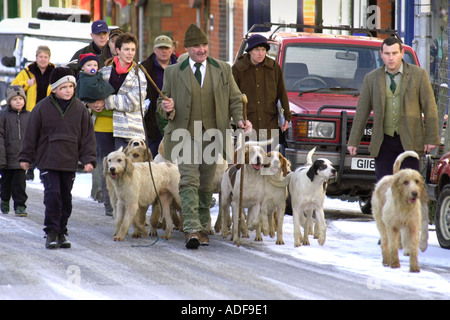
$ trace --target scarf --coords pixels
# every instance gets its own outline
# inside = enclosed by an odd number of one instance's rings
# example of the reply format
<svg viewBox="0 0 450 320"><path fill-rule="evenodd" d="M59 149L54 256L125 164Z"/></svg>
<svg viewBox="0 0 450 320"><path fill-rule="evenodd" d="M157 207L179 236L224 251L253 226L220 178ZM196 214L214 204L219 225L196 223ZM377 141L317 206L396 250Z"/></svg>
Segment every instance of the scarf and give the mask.
<svg viewBox="0 0 450 320"><path fill-rule="evenodd" d="M119 75L122 74L128 73L131 67L132 63L131 63L124 68L122 68L120 63L119 60L118 56L114 56L113 60L115 64L115 67L116 71Z"/></svg>

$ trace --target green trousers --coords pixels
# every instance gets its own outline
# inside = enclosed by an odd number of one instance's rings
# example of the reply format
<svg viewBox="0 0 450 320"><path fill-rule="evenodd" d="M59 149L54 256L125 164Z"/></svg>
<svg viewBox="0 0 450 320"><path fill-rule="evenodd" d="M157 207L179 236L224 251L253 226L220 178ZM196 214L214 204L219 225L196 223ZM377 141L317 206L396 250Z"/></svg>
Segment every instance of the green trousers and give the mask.
<svg viewBox="0 0 450 320"><path fill-rule="evenodd" d="M182 208L183 226L184 232L188 234L195 233L206 233L208 229L210 222L210 205L212 194L212 192L206 192L200 191L194 187L185 187L179 190L180 194Z"/></svg>

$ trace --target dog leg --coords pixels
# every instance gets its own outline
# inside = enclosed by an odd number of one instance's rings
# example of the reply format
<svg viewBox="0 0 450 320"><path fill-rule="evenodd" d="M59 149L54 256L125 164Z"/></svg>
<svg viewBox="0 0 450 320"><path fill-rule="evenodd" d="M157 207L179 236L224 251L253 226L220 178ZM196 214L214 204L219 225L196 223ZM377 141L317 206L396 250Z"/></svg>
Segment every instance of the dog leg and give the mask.
<svg viewBox="0 0 450 320"><path fill-rule="evenodd" d="M278 212L275 212L277 218L277 235L276 244L279 245L284 245L283 234L283 230L282 232L283 227L284 213L285 208L280 208L279 213L280 211L280 214L276 214Z"/></svg>
<svg viewBox="0 0 450 320"><path fill-rule="evenodd" d="M226 227L223 225L222 224L222 215L223 215L221 203L222 201L221 196L221 192L219 192L219 197L218 195L219 203L219 210L218 214L214 227L215 232L218 233L221 231L222 227Z"/></svg>
<svg viewBox="0 0 450 320"><path fill-rule="evenodd" d="M263 239L261 233L261 224L263 223L258 224L258 225L256 229L255 241L259 242L263 241Z"/></svg>
<svg viewBox="0 0 450 320"><path fill-rule="evenodd" d="M372 197L372 205L373 215L381 238L380 243L381 250L382 254L382 265L386 267L390 265L390 259L388 247L388 241L386 227L382 219L382 205L379 200L379 196L377 195Z"/></svg>
<svg viewBox="0 0 450 320"><path fill-rule="evenodd" d="M298 247L302 245L301 239L302 237L300 222L300 217L303 213L302 211L295 207L293 207L292 210L293 210L292 215L293 215L294 235L294 247Z"/></svg>
<svg viewBox="0 0 450 320"><path fill-rule="evenodd" d="M166 227L165 232L165 234L161 237L168 240L171 236L171 234L173 227L173 223L172 218L170 212L170 205L172 201L172 197L170 193L166 192L162 192L159 196L162 204L162 213L165 220Z"/></svg>
<svg viewBox="0 0 450 320"><path fill-rule="evenodd" d="M382 253L382 265L386 267L390 265L390 256L388 246L388 241L386 228L383 222L378 222L377 220L377 224L380 235L381 236L380 245Z"/></svg>
<svg viewBox="0 0 450 320"><path fill-rule="evenodd" d="M124 211L125 211L123 202L119 201L117 201L116 208L117 210L115 220L115 224L114 239L115 241L115 238L118 234L121 226L123 222L124 215Z"/></svg>
<svg viewBox="0 0 450 320"><path fill-rule="evenodd" d="M245 209L243 209L241 213L241 228L240 233L241 231L241 237L244 238L249 238L249 231L247 227L246 218Z"/></svg>
<svg viewBox="0 0 450 320"><path fill-rule="evenodd" d="M274 224L273 223L273 220L272 223L269 222L269 213L266 211L262 212L261 211L260 217L261 215L261 221L260 223L264 236L268 236L270 232L270 224ZM272 218L272 214L270 214L270 218ZM273 227L272 228L273 230Z"/></svg>
<svg viewBox="0 0 450 320"><path fill-rule="evenodd" d="M134 231L132 235L133 238L141 238L141 237L145 238L147 235L147 231L145 227L146 214L148 207L143 207L139 206L138 210L133 222L134 227Z"/></svg>
<svg viewBox="0 0 450 320"><path fill-rule="evenodd" d="M275 219L277 219L277 211L275 211L268 216L269 230L269 234L271 238L273 238L275 237L276 229L275 231L276 227L277 223L276 223Z"/></svg>
<svg viewBox="0 0 450 320"><path fill-rule="evenodd" d="M420 272L420 269L418 263L418 254L419 240L420 236L419 234L419 230L416 224L412 223L407 227L409 228L405 228L405 232L406 236L408 239L407 245L409 249L410 265L410 272Z"/></svg>
<svg viewBox="0 0 450 320"><path fill-rule="evenodd" d="M129 204L124 215L120 228L117 234L114 238L115 241L123 241L133 221L138 209L136 202L135 203Z"/></svg>
<svg viewBox="0 0 450 320"><path fill-rule="evenodd" d="M302 241L304 245L310 245L309 238L310 223L312 223L312 215L313 211L312 209L308 209L305 213L306 213L306 216L304 228L303 241Z"/></svg>
<svg viewBox="0 0 450 320"><path fill-rule="evenodd" d="M219 211L221 215L221 233L223 238L227 238L230 232L228 226L228 221L230 214L230 208L229 210L230 204L225 201L222 200L220 204Z"/></svg>
<svg viewBox="0 0 450 320"><path fill-rule="evenodd" d="M327 226L326 225L324 216L324 212L322 208L317 209L319 210L315 210L316 222L317 227L318 225L318 242L321 247L324 243L326 238L326 230Z"/></svg>
<svg viewBox="0 0 450 320"><path fill-rule="evenodd" d="M232 205L232 221L233 219L232 226L232 240L234 244L235 244L239 247L241 244L240 234L239 225L240 212L239 211L239 205L234 203Z"/></svg>
<svg viewBox="0 0 450 320"><path fill-rule="evenodd" d="M399 268L400 264L398 254L398 247L400 232L397 228L389 227L386 228L387 231L388 245L389 256L390 258L390 262L389 264L391 268Z"/></svg>
<svg viewBox="0 0 450 320"><path fill-rule="evenodd" d="M425 252L427 248L428 242L428 230L429 218L428 203L424 201L425 202L421 202L421 217L422 217L421 221L420 242L419 247L422 252Z"/></svg>
<svg viewBox="0 0 450 320"><path fill-rule="evenodd" d="M158 201L155 201L152 205L152 210L150 218L150 229L149 236L157 236L157 231L158 225L161 215L161 211L160 206Z"/></svg>

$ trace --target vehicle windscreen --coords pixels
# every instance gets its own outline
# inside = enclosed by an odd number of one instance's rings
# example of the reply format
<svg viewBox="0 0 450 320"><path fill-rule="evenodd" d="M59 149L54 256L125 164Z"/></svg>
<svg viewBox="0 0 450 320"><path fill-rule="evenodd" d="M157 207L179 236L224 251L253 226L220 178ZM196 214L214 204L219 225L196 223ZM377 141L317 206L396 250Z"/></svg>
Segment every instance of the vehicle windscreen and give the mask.
<svg viewBox="0 0 450 320"><path fill-rule="evenodd" d="M283 69L286 91L303 93L310 92L334 93L343 94L359 94L365 75L369 72L383 65L379 49L379 47L364 47L329 45L302 45L295 44L286 46ZM415 64L415 60L409 52L405 51L404 61Z"/></svg>

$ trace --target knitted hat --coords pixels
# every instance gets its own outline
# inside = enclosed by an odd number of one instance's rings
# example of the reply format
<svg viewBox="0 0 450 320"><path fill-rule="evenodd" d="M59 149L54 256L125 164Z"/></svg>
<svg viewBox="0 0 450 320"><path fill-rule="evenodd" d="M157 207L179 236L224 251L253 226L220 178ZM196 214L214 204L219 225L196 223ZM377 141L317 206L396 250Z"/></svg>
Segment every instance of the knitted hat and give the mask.
<svg viewBox="0 0 450 320"><path fill-rule="evenodd" d="M255 34L250 37L247 39L248 46L245 51L248 52L255 48L256 47L261 46L265 47L268 52L270 48L270 46L267 40L268 39L263 36L258 34Z"/></svg>
<svg viewBox="0 0 450 320"><path fill-rule="evenodd" d="M24 89L19 85L12 85L6 89L6 96L7 104L10 104L10 101L16 96L22 96L26 104L26 95Z"/></svg>
<svg viewBox="0 0 450 320"><path fill-rule="evenodd" d="M92 60L97 61L98 64L99 62L98 56L93 53L87 53L85 54L80 54L79 59L79 65L81 69L82 67L87 61Z"/></svg>
<svg viewBox="0 0 450 320"><path fill-rule="evenodd" d="M66 82L72 82L76 88L76 80L72 73L71 69L63 67L57 67L55 68L54 68L50 75L50 82L51 90L55 90L58 86Z"/></svg>
<svg viewBox="0 0 450 320"><path fill-rule="evenodd" d="M201 44L208 44L209 42L206 33L202 30L196 25L195 24L191 24L186 31L184 41L184 47L190 47Z"/></svg>

